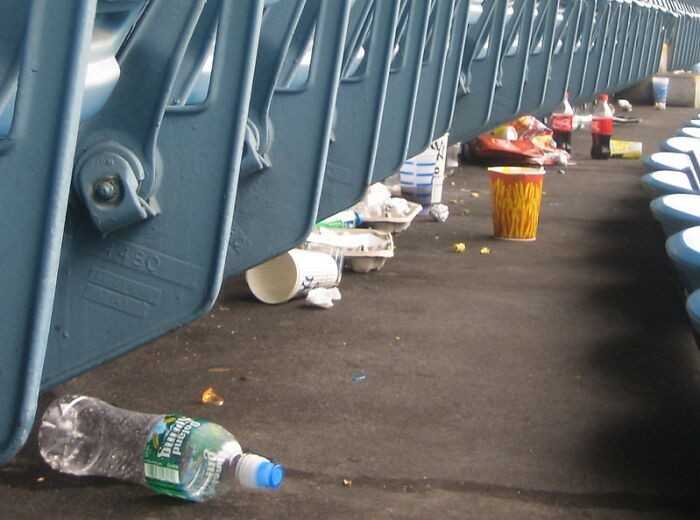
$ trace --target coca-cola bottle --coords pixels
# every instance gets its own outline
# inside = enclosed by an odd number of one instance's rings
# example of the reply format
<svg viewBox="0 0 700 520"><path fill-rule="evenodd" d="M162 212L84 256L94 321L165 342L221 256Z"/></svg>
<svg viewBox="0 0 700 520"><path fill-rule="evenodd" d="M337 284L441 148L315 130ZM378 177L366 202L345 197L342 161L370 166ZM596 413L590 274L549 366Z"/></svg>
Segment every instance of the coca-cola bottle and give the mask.
<svg viewBox="0 0 700 520"><path fill-rule="evenodd" d="M571 141L573 126L574 111L569 102L567 91L562 102L552 114L550 117L550 126L553 131L553 138L556 143L558 149L561 149L571 154L572 148Z"/></svg>
<svg viewBox="0 0 700 520"><path fill-rule="evenodd" d="M610 147L610 143L613 132L613 113L612 109L608 103L608 94L602 94L598 96L598 102L592 115L591 132L592 130L592 140L591 157L594 159L609 159L611 155Z"/></svg>

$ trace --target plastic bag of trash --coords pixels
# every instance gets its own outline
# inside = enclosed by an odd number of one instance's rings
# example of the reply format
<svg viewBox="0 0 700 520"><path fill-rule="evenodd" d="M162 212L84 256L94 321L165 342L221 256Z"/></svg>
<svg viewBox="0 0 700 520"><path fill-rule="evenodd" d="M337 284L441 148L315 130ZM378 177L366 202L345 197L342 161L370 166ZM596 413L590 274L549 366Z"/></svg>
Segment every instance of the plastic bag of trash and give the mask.
<svg viewBox="0 0 700 520"><path fill-rule="evenodd" d="M362 200L352 208L365 222L367 218L374 218L383 216L385 203L392 198L392 194L388 187L381 183L376 183L369 186Z"/></svg>
<svg viewBox="0 0 700 520"><path fill-rule="evenodd" d="M565 151L557 149L552 130L532 116L523 116L510 123L487 133L481 135L472 141L469 148L471 157L490 163L497 163L501 165L520 165L525 164L540 165L553 165L565 163L568 159L568 155Z"/></svg>

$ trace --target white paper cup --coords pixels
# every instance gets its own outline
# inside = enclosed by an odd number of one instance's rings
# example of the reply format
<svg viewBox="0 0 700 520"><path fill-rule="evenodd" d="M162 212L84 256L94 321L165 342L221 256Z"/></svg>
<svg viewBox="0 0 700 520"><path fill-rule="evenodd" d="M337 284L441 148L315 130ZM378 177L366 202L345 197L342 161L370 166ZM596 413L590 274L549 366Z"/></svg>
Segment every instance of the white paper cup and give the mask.
<svg viewBox="0 0 700 520"><path fill-rule="evenodd" d="M286 302L294 298L305 295L309 290L320 287L331 288L338 285L341 273L334 257L328 254L319 252L294 249L286 253L246 271L246 280L251 291L258 300L270 304L277 304Z"/></svg>

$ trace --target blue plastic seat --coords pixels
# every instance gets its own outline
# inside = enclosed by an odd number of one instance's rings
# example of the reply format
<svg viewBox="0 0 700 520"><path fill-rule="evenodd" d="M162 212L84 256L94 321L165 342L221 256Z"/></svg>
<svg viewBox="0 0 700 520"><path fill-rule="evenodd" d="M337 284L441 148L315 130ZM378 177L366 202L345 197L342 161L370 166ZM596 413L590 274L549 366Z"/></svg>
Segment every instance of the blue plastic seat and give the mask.
<svg viewBox="0 0 700 520"><path fill-rule="evenodd" d="M94 28L91 39L82 97L81 112L81 120L86 120L95 115L102 108L113 91L121 72L116 56L119 49L142 10L145 0L136 0L125 5L98 3L94 24ZM13 118L17 96L17 87L16 82L11 82L12 88L4 95L0 95L0 136L7 135Z"/></svg>
<svg viewBox="0 0 700 520"><path fill-rule="evenodd" d="M264 1L172 3L168 0L153 0L120 56L122 75L112 96L99 114L81 126L74 185L78 198L69 211L42 385L46 389L202 315L213 305L220 287L234 202ZM176 74L189 46L198 47L196 54L204 55L209 45L211 24L218 28L211 86L204 106L168 106L177 82ZM100 188L105 165L122 198L105 199ZM130 193L130 176L138 165L141 182L134 194ZM139 201L135 207L128 203L132 195ZM159 48L161 53L145 53L145 49Z"/></svg>
<svg viewBox="0 0 700 520"><path fill-rule="evenodd" d="M646 157L643 162L645 170L648 172L652 172L662 170L669 170L690 173L693 167L690 158L687 154L678 152L655 152Z"/></svg>
<svg viewBox="0 0 700 520"><path fill-rule="evenodd" d="M548 115L562 102L569 87L570 79L574 58L575 50L585 27L582 23L584 9L593 9L592 5L585 2L561 2L556 5L552 32L543 41L543 51L550 45L548 60L545 52L538 53L538 44L536 40L531 50L532 55L528 67L528 78L523 95L524 97L520 113L531 113L542 116ZM545 78L544 85L537 85L540 77ZM556 2L551 2L553 10Z"/></svg>
<svg viewBox="0 0 700 520"><path fill-rule="evenodd" d="M507 0L484 0L482 12L468 28L463 60L461 66L459 87L455 107L454 120L450 130L450 142L466 142L483 132L491 113L498 84L498 79L506 27L509 17ZM515 96L522 88L514 81L513 83L504 83L503 88L509 90ZM520 42L520 45L529 45L529 42Z"/></svg>
<svg viewBox="0 0 700 520"><path fill-rule="evenodd" d="M7 134L0 139L0 207L6 224L0 234L0 282L5 298L0 298L0 340L0 464L8 461L24 443L33 425L48 339L73 162L76 147L88 48L96 11L96 0L68 0L57 2L6 0L0 7L0 34L4 35L0 47L0 97L9 93L9 86L18 93L12 124ZM2 82L17 77L17 84Z"/></svg>
<svg viewBox="0 0 700 520"><path fill-rule="evenodd" d="M595 22L589 42L590 47L588 59L578 92L573 97L574 104L591 101L597 93L608 89L611 70L611 63L614 56L613 52L618 36L619 17L622 7L621 3L614 0L599 0L596 4Z"/></svg>
<svg viewBox="0 0 700 520"><path fill-rule="evenodd" d="M336 101L342 73L342 62L350 14L350 0L328 2L320 0L286 0L269 6L263 22L261 42L256 64L248 128L235 206L236 210L227 252L225 277L234 276L296 246L306 239L317 221L333 126ZM291 83L295 70L307 54L307 49L311 49L308 75L301 85Z"/></svg>
<svg viewBox="0 0 700 520"><path fill-rule="evenodd" d="M31 427L38 392L138 346L207 312L224 280L303 242L317 220L355 203L369 183L392 175L406 158L449 130L452 142L466 140L524 112L546 113L559 103L568 87L575 102L590 100L600 91L613 92L655 72L664 42L670 43L670 68L687 68L700 60L698 10L680 2L607 0L276 0L2 0L0 10L0 206L11 224L0 238L0 284L9 296L1 303L0 464L20 447ZM670 139L666 149L682 153L654 153L646 162L653 171L642 182L654 193L696 191L700 169L695 145ZM674 199L653 203L669 232L694 223L695 211ZM681 133L693 138L700 121L694 121ZM700 241L690 237L679 250L693 249ZM22 49L28 62L18 65Z"/></svg>
<svg viewBox="0 0 700 520"><path fill-rule="evenodd" d="M694 334L696 343L700 348L700 290L698 291L693 291L688 297L686 301L686 309Z"/></svg>
<svg viewBox="0 0 700 520"><path fill-rule="evenodd" d="M454 123L450 132L450 142L465 141L497 125L510 120L523 113L546 113L560 103L568 86L579 37L592 23L593 15L587 18L583 13L594 8L585 2L548 2L525 0L511 5L507 2L496 0L485 5L483 14L468 32L467 46L462 67L463 80L458 96Z"/></svg>
<svg viewBox="0 0 700 520"><path fill-rule="evenodd" d="M401 29L397 41L396 52L393 59L379 136L379 142L372 177L373 182L381 181L396 172L407 157L410 144L416 104L419 94L422 66L427 40L430 15L430 3L418 0L408 0L404 14L400 24Z"/></svg>
<svg viewBox="0 0 700 520"><path fill-rule="evenodd" d="M638 32L644 40L641 46L638 41L633 44L628 39L628 45L634 45L635 49L640 51L639 56L639 61L634 63L630 70L626 86L630 86L644 78L653 74L657 70L663 47L663 43L665 36L665 19L667 16L667 11L665 7L657 2L653 2L650 4L646 4L647 14L647 19L644 25L638 28ZM628 32L628 37L633 38L631 32Z"/></svg>
<svg viewBox="0 0 700 520"><path fill-rule="evenodd" d="M367 186L371 183L379 139L379 132L386 99L389 76L402 2L398 0L388 0L384 2L362 1L356 0L353 5L344 56L343 76L339 87L336 104L336 117L327 162L317 219L325 218L356 203L365 193ZM357 56L361 56L358 64Z"/></svg>
<svg viewBox="0 0 700 520"><path fill-rule="evenodd" d="M569 82L569 91L570 101L575 104L589 99L592 94L586 88L586 82L591 70L595 67L594 58L600 46L593 43L601 39L599 35L604 25L606 4L598 0L584 3L582 15L580 21L580 28L578 32Z"/></svg>
<svg viewBox="0 0 700 520"><path fill-rule="evenodd" d="M526 66L526 79L518 114L526 114L547 115L562 102L567 91L576 47L580 34L584 27L581 23L583 9L588 6L583 2L553 2L540 4L541 14L535 21L532 40L529 45L529 56ZM495 111L489 124L505 122L509 119L504 113L499 118Z"/></svg>
<svg viewBox="0 0 700 520"><path fill-rule="evenodd" d="M405 158L411 157L422 152L429 147L434 139L435 132L445 69L447 62L449 42L450 42L451 22L455 7L455 0L443 0L442 2L433 1L429 17L429 23L426 35L422 59L421 70L411 128L411 133Z"/></svg>
<svg viewBox="0 0 700 520"><path fill-rule="evenodd" d="M660 147L661 151L688 154L694 150L696 151L700 151L700 139L686 136L675 136L667 139L662 142Z"/></svg>
<svg viewBox="0 0 700 520"><path fill-rule="evenodd" d="M611 65L609 88L613 90L618 90L634 83L641 77L645 70L647 51L652 48L651 41L656 40L656 30L659 26L652 24L654 11L648 3L636 2L624 2L621 8L620 20L618 26L618 42L616 56Z"/></svg>
<svg viewBox="0 0 700 520"><path fill-rule="evenodd" d="M693 138L700 139L700 127L683 127L678 131L676 135L680 136Z"/></svg>
<svg viewBox="0 0 700 520"><path fill-rule="evenodd" d="M693 64L698 62L699 57L697 48L692 43L698 36L698 27L697 8L691 9L687 3L681 2L671 2L668 20L668 31L670 43L669 66L669 70L677 70L690 68Z"/></svg>
<svg viewBox="0 0 700 520"><path fill-rule="evenodd" d="M461 67L464 57L467 32L470 26L470 20L478 19L482 6L468 0L458 0L455 4L451 28L449 32L448 52L444 69L444 76L440 94L432 139L437 139L449 131L452 125L460 81Z"/></svg>
<svg viewBox="0 0 700 520"><path fill-rule="evenodd" d="M624 14L628 3L615 0L611 0L608 4L608 9L605 15L607 25L607 29L601 43L601 54L596 73L593 91L593 96L599 92L609 91L615 88L614 80L617 70L614 65L615 60L620 62L622 55L626 50L626 46L622 45L624 38L622 32L625 28L624 21Z"/></svg>
<svg viewBox="0 0 700 520"><path fill-rule="evenodd" d="M687 173L674 170L659 170L644 175L641 180L642 186L645 191L651 198L655 198L676 193L691 194L698 193L698 189L694 188L691 182L691 178Z"/></svg>
<svg viewBox="0 0 700 520"><path fill-rule="evenodd" d="M700 194L680 193L676 193L654 199L650 204L650 208L653 216L661 225L666 235L669 236L689 228L696 226L700 226Z"/></svg>
<svg viewBox="0 0 700 520"><path fill-rule="evenodd" d="M670 236L666 242L666 251L674 266L684 287L690 292L700 288L700 227L697 226L689 228Z"/></svg>
<svg viewBox="0 0 700 520"><path fill-rule="evenodd" d="M697 174L700 170L700 151L698 147L700 141L689 137L672 137L665 141L661 147L677 151L669 152L657 152L645 158L644 165L647 170L652 172L643 177L641 182L645 190L654 197L676 193L691 193L700 191L700 179Z"/></svg>
<svg viewBox="0 0 700 520"><path fill-rule="evenodd" d="M497 82L490 113L485 114L486 124L491 121L494 125L512 119L514 115L521 112L524 92L528 78L529 63L534 35L536 19L545 20L543 16L538 16L537 2L533 0L526 0L514 4L507 13L497 69ZM543 26L538 23L538 30L543 31Z"/></svg>

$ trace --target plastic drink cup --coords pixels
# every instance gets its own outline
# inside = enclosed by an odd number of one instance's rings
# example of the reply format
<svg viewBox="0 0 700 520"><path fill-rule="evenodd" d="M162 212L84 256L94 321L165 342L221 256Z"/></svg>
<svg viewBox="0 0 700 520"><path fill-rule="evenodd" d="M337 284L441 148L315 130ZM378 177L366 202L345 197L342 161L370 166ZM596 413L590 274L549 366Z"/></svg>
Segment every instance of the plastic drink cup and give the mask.
<svg viewBox="0 0 700 520"><path fill-rule="evenodd" d="M424 152L405 161L400 170L400 179L402 195L407 199L418 203L423 206L422 214L427 214L431 205L441 203L445 173L447 149L447 134L437 140Z"/></svg>
<svg viewBox="0 0 700 520"><path fill-rule="evenodd" d="M666 77L654 77L652 81L655 103L655 107L659 110L665 110L666 108L669 85L670 80Z"/></svg>
<svg viewBox="0 0 700 520"><path fill-rule="evenodd" d="M617 140L613 139L610 143L611 155L612 158L630 159L641 159L643 152L643 145L641 142Z"/></svg>

